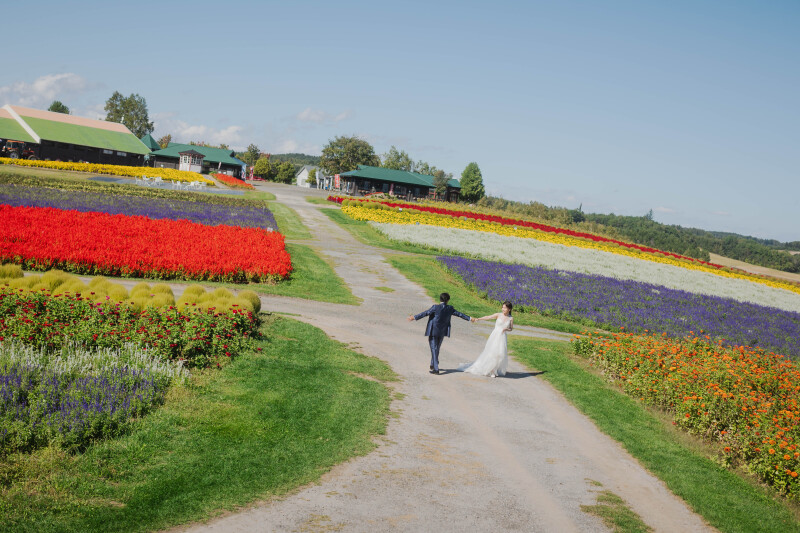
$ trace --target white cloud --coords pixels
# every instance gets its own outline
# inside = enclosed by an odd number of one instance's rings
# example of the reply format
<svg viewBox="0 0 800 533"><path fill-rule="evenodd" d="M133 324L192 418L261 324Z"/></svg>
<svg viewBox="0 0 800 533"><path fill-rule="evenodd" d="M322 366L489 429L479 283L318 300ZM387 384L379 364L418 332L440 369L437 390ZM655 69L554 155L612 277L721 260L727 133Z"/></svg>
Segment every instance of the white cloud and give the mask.
<svg viewBox="0 0 800 533"><path fill-rule="evenodd" d="M213 145L225 144L234 149L243 150L246 143L244 136L244 127L236 125L232 125L219 129L204 125L191 124L176 118L173 113L157 113L152 116L155 128L154 137L171 134L174 142L188 143L193 142L203 142Z"/></svg>
<svg viewBox="0 0 800 533"><path fill-rule="evenodd" d="M320 110L315 110L309 107L308 107L295 116L296 120L303 122L310 122L321 125L328 124L334 124L350 118L353 113L349 110L334 115Z"/></svg>
<svg viewBox="0 0 800 533"><path fill-rule="evenodd" d="M275 153L293 153L316 154L321 152L321 149L317 146L310 143L302 143L292 139L288 139L280 142L277 146Z"/></svg>
<svg viewBox="0 0 800 533"><path fill-rule="evenodd" d="M660 213L671 214L676 212L674 209L666 207L661 206L653 209L654 212Z"/></svg>
<svg viewBox="0 0 800 533"><path fill-rule="evenodd" d="M4 86L0 86L0 104L6 103L37 108L46 108L55 100L66 101L68 97L80 94L92 88L92 84L82 77L74 73L62 73L60 74L50 74L39 77L33 83L19 82Z"/></svg>
<svg viewBox="0 0 800 533"><path fill-rule="evenodd" d="M724 211L713 211L709 213L716 216L718 216L727 217L731 215L731 213Z"/></svg>

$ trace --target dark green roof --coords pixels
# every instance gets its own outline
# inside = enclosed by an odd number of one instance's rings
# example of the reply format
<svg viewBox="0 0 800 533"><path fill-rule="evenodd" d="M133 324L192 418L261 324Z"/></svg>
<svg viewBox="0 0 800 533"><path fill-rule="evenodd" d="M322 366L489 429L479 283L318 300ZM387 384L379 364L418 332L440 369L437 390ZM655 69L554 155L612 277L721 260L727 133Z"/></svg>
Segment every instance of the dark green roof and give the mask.
<svg viewBox="0 0 800 533"><path fill-rule="evenodd" d="M0 117L0 139L15 140L33 143L36 142L29 134L15 119Z"/></svg>
<svg viewBox="0 0 800 533"><path fill-rule="evenodd" d="M397 183L401 183L414 186L434 187L433 176L398 170L362 165L358 165L357 169L349 172L341 173L340 176L347 177L356 177ZM455 188L460 189L460 183L454 179L448 180L448 186Z"/></svg>
<svg viewBox="0 0 800 533"><path fill-rule="evenodd" d="M64 143L125 152L135 154L146 154L151 151L137 138L131 134L56 121L24 116L23 119L41 139Z"/></svg>
<svg viewBox="0 0 800 533"><path fill-rule="evenodd" d="M220 163L239 166L245 165L242 161L233 157L233 150L207 147L187 144L171 143L166 148L152 152L151 156L173 158L179 159L180 152L184 152L189 150L193 150L198 152L205 156L203 161L211 163Z"/></svg>
<svg viewBox="0 0 800 533"><path fill-rule="evenodd" d="M155 151L160 150L161 148L157 141L149 134L147 134L141 138L142 143L150 149L150 150Z"/></svg>

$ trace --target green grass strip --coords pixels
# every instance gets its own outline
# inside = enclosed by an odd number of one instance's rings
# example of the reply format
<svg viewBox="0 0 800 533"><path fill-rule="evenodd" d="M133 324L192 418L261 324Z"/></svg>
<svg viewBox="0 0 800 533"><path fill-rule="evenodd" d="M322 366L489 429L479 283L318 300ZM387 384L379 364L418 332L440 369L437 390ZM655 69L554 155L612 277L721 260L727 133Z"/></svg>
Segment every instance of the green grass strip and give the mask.
<svg viewBox="0 0 800 533"><path fill-rule="evenodd" d="M286 247L291 256L294 269L289 280L280 282L276 284L250 284L244 287L263 294L294 297L326 302L356 305L362 300L353 295L349 288L335 272L330 264L311 247L287 242ZM237 288L229 284L225 287Z"/></svg>
<svg viewBox="0 0 800 533"><path fill-rule="evenodd" d="M267 205L272 212L280 232L288 239L296 240L311 239L312 235L301 221L299 217L294 210L278 202L271 202Z"/></svg>
<svg viewBox="0 0 800 533"><path fill-rule="evenodd" d="M340 209L322 209L321 211L335 222L348 231L358 240L367 245L416 254L438 255L437 251L432 249L428 249L415 245L407 244L389 239L375 229L366 222L355 220L342 213Z"/></svg>
<svg viewBox="0 0 800 533"><path fill-rule="evenodd" d="M628 507L626 503L618 496L610 491L606 490L599 493L597 499L597 504L593 505L581 505L581 509L585 512L599 517L607 527L615 533L648 533L654 530L643 522L640 516Z"/></svg>
<svg viewBox="0 0 800 533"><path fill-rule="evenodd" d="M726 532L768 532L783 533L800 531L800 525L787 505L761 488L682 444L678 435L637 402L619 391L603 379L584 368L585 363L574 360L569 343L528 339L517 337L509 339L515 358L533 370L544 372L538 376L548 381L605 433L622 444L625 449L655 475L666 483L670 490L686 501L688 505L715 527Z"/></svg>
<svg viewBox="0 0 800 533"><path fill-rule="evenodd" d="M92 446L82 455L70 455L50 448L28 455L15 455L0 462L0 530L5 532L52 531L77 532L110 531L132 532L157 530L208 518L264 498L280 495L317 479L334 465L374 449L373 437L386 431L391 393L384 383L397 378L382 361L353 352L312 326L294 320L272 317L263 327L270 339L257 342L263 351L241 356L222 369L195 374L189 387L174 390L163 407L141 420L129 435Z"/></svg>

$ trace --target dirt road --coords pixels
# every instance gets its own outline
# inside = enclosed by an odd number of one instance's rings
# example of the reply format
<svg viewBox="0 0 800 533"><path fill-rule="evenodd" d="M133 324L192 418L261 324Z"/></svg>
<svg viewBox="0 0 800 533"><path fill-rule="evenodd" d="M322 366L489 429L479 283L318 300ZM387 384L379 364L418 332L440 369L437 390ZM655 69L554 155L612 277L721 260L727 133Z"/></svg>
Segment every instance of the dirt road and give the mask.
<svg viewBox="0 0 800 533"><path fill-rule="evenodd" d="M712 530L661 483L541 379L512 360L507 378L489 379L450 371L438 376L428 374L429 355L423 321L408 323L406 316L423 310L434 303L420 287L410 282L384 261L387 252L360 244L305 199L310 191L290 186L259 185L297 212L315 238L309 243L330 260L363 303L359 306L336 305L291 298L263 297L263 309L288 313L325 331L329 336L385 361L401 376L389 426L376 451L333 468L320 482L276 501L264 502L246 510L185 529L192 531L228 532L233 531L424 531L449 532L486 531L607 531L598 519L581 511L580 505L595 503L597 491L607 489L621 496L655 531L680 532ZM454 319L452 337L443 342L441 368L451 369L478 356L492 325ZM561 336L557 333L517 327L513 334ZM382 292L374 287L390 287L394 292Z"/></svg>

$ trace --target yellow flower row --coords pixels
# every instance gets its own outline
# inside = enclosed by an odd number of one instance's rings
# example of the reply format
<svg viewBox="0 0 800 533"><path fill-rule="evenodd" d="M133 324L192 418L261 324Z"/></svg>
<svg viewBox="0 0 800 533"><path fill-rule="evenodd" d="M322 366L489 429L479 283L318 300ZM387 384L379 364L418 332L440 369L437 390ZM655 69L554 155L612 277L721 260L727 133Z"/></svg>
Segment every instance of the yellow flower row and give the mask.
<svg viewBox="0 0 800 533"><path fill-rule="evenodd" d="M718 269L697 263L689 262L658 254L653 254L605 242L599 242L555 233L545 232L521 226L512 226L464 217L459 218L411 210L383 209L372 209L359 205L348 205L342 204L342 211L355 220L371 221L394 224L419 224L488 232L502 235L533 239L563 245L598 250L663 264L667 264L693 270L711 273L719 276L757 282L768 286L787 290L800 294L800 287L778 281L750 276L743 272L734 272Z"/></svg>
<svg viewBox="0 0 800 533"><path fill-rule="evenodd" d="M83 163L52 161L0 158L0 164L9 164L21 166L34 167L112 175L127 177L139 177L145 175L149 177L159 177L166 180L182 182L199 181L209 185L215 186L214 182L198 173L167 168L159 168L113 165L107 164Z"/></svg>

